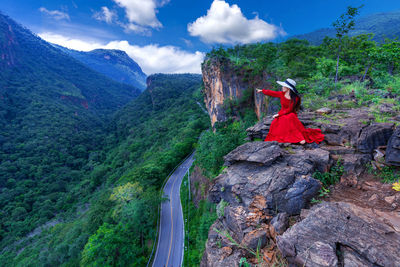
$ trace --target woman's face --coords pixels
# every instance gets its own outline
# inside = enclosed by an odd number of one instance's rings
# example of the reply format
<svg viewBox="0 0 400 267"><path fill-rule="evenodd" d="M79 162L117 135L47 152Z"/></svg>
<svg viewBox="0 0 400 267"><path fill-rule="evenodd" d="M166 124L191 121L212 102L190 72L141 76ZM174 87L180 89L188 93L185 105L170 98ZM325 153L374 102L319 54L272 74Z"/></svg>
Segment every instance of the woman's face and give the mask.
<svg viewBox="0 0 400 267"><path fill-rule="evenodd" d="M282 86L282 91L284 92L286 92L290 89L284 86Z"/></svg>

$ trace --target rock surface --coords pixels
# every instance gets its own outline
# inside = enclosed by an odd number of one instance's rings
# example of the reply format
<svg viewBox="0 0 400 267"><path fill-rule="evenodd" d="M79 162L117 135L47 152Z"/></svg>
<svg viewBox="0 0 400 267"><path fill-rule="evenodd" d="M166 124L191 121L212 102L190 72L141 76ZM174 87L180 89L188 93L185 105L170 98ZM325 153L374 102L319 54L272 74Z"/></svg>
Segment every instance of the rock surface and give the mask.
<svg viewBox="0 0 400 267"><path fill-rule="evenodd" d="M224 155L225 165L229 166L235 163L240 162L247 162L260 163L267 166L271 165L275 160L282 156L283 152L278 143L262 142L249 142L238 147L225 156Z"/></svg>
<svg viewBox="0 0 400 267"><path fill-rule="evenodd" d="M321 114L328 114L332 113L332 109L325 107L323 108L319 108L321 109L316 110L316 113Z"/></svg>
<svg viewBox="0 0 400 267"><path fill-rule="evenodd" d="M292 263L301 266L338 266L379 266L400 266L400 258L397 257L400 247L400 233L397 227L400 225L400 215L396 216L398 225L392 225L397 223L395 222L386 220L378 215L372 210L359 207L352 204L341 202L325 202L312 207L310 211L305 219L289 228L282 236L277 236L277 243L278 247L285 257Z"/></svg>
<svg viewBox="0 0 400 267"><path fill-rule="evenodd" d="M400 126L398 126L393 134L390 139L388 143L386 151L385 158L386 163L391 165L400 166Z"/></svg>
<svg viewBox="0 0 400 267"><path fill-rule="evenodd" d="M269 142L258 141L247 143L237 148L225 156L226 163L230 164L229 168L215 179L215 183L210 190L209 199L218 204L222 198L230 204L238 204L248 207L256 195L262 195L266 200L266 204L265 211L269 214L275 214L278 212L286 212L291 215L300 213L300 210L305 207L310 200L317 194L321 187L320 182L310 176L317 169L325 170L329 162L329 152L321 149L307 150L300 146L289 151L281 148L277 142Z"/></svg>

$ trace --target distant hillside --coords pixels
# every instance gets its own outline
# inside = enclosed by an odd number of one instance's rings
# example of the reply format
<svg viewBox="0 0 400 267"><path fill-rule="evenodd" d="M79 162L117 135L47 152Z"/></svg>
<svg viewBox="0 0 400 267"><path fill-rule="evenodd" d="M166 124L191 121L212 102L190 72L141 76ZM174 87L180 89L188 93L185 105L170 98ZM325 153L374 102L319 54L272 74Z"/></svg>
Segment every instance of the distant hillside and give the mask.
<svg viewBox="0 0 400 267"><path fill-rule="evenodd" d="M37 226L46 222L57 214L69 209L77 197L72 189L80 183L87 172L92 170L97 161L101 160L101 155L93 152L102 148L105 142L107 122L111 120L112 114L140 94L140 90L134 87L116 82L93 70L38 37L8 17L0 13L0 242L0 251L6 245L25 235ZM88 166L88 162L94 165Z"/></svg>
<svg viewBox="0 0 400 267"><path fill-rule="evenodd" d="M56 45L55 46L91 68L99 72L116 81L134 86L138 88L142 91L146 88L146 74L142 72L142 70L138 64L127 55L124 51L118 50L96 49L89 52L83 52L69 49Z"/></svg>
<svg viewBox="0 0 400 267"><path fill-rule="evenodd" d="M393 11L395 12L378 13L365 16L360 18L356 20L355 29L350 31L349 35L352 36L362 34L371 33L375 33L374 40L378 42L382 42L386 38L393 38L400 37L400 11ZM334 28L323 28L312 32L300 35L296 35L289 38L290 39L296 38L299 39L304 39L315 45L321 44L323 39L325 36L334 37L336 33Z"/></svg>

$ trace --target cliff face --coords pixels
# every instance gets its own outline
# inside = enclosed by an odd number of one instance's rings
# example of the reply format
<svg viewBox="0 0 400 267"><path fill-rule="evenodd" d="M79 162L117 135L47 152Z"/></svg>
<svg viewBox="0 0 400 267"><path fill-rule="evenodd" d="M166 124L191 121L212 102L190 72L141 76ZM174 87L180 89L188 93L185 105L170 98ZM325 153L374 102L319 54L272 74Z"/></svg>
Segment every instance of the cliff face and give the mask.
<svg viewBox="0 0 400 267"><path fill-rule="evenodd" d="M0 60L0 65L3 65L3 67L10 67L15 65L16 63L15 46L19 45L18 44L16 40L12 25L3 17L0 17L0 56L1 62Z"/></svg>
<svg viewBox="0 0 400 267"><path fill-rule="evenodd" d="M209 113L212 126L214 126L216 122L222 122L227 120L228 115L224 109L224 102L228 100L239 101L239 109L241 108L248 107L253 108L259 120L263 112L267 113L271 112L271 108L277 110L269 104L266 99L261 93L256 93L255 88L260 88L273 89L272 84L266 81L270 76L264 73L262 76L249 78L251 74L250 72L242 69L236 69L231 63L213 58L211 59L206 59L202 67L203 80L204 84L205 104Z"/></svg>

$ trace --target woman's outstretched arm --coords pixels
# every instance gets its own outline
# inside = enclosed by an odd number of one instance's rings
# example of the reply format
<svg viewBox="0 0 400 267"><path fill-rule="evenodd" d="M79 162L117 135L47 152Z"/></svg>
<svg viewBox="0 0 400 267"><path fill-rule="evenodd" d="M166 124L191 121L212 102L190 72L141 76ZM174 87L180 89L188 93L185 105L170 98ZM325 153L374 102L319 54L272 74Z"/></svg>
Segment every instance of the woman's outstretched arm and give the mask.
<svg viewBox="0 0 400 267"><path fill-rule="evenodd" d="M275 91L267 89L262 89L262 93L269 96L276 97L280 97L282 96L282 92L280 91Z"/></svg>

